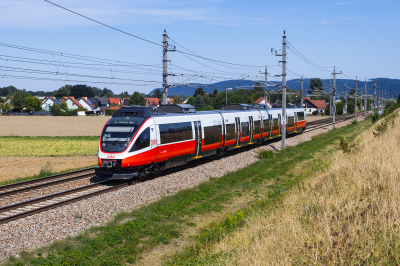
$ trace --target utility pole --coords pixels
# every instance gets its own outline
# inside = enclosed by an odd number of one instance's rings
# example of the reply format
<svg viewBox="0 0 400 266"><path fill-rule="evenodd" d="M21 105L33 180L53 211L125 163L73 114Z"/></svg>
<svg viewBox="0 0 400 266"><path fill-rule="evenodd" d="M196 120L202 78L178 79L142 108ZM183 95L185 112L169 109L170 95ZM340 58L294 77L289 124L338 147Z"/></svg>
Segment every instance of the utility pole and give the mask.
<svg viewBox="0 0 400 266"><path fill-rule="evenodd" d="M329 102L330 110L330 119L332 116L332 88L331 79L330 81L330 104Z"/></svg>
<svg viewBox="0 0 400 266"><path fill-rule="evenodd" d="M265 72L263 73L259 73L261 74L265 74L265 97L264 96L265 100L265 104L267 107L269 92L267 88L267 76L269 73L267 71L267 67L265 67Z"/></svg>
<svg viewBox="0 0 400 266"><path fill-rule="evenodd" d="M284 30L283 40L282 65L282 123L282 150L285 149L286 129L286 37L285 32Z"/></svg>
<svg viewBox="0 0 400 266"><path fill-rule="evenodd" d="M167 81L168 74L167 71L167 62L168 64L167 56L167 52L171 51L175 51L175 46L173 50L168 50L168 40L167 42L168 36L165 29L164 31L163 38L163 84L162 82L163 90L163 99L162 104L164 105L168 104L168 97L167 99L168 93L168 86L169 88Z"/></svg>
<svg viewBox="0 0 400 266"><path fill-rule="evenodd" d="M333 73L333 109L332 107L333 111L333 130L335 127L335 116L336 106L335 102L336 90L336 74L341 74L341 71L340 73L336 73L336 71L335 66L332 75Z"/></svg>
<svg viewBox="0 0 400 266"><path fill-rule="evenodd" d="M357 77L356 75L355 86L355 121L357 117L357 85L358 79L357 81Z"/></svg>
<svg viewBox="0 0 400 266"><path fill-rule="evenodd" d="M365 91L364 106L364 119L366 119L367 102L367 82L365 77L365 83L364 81L365 85Z"/></svg>
<svg viewBox="0 0 400 266"><path fill-rule="evenodd" d="M381 88L379 85L378 92L378 100L377 98L378 104L378 112L380 109L380 94Z"/></svg>
<svg viewBox="0 0 400 266"><path fill-rule="evenodd" d="M345 82L344 81L344 85L345 99L345 105L346 113L347 115L347 109L348 111L347 106L347 92L346 91L347 87L347 83Z"/></svg>
<svg viewBox="0 0 400 266"><path fill-rule="evenodd" d="M302 74L301 80L299 78L298 80L301 81L301 104L301 108L304 109L303 104L304 93L303 92L303 84L304 78L303 80L303 76Z"/></svg>
<svg viewBox="0 0 400 266"><path fill-rule="evenodd" d="M376 108L376 91L377 89L376 84L376 80L374 83L374 96L373 105L374 111Z"/></svg>

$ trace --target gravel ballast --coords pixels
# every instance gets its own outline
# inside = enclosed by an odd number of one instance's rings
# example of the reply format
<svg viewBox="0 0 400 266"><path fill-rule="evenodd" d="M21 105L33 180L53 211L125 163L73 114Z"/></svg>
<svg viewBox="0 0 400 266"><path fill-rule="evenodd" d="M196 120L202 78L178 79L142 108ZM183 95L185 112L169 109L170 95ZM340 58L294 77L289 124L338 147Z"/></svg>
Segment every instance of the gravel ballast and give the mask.
<svg viewBox="0 0 400 266"><path fill-rule="evenodd" d="M213 177L218 178L229 172L235 171L259 160L257 154L258 149L280 150L281 141L277 141L270 144L199 165L193 168L187 169L111 192L87 199L8 223L0 225L0 262L4 261L8 256L17 254L23 250L30 250L47 245L54 241L63 239L69 236L74 236L93 226L102 225L111 220L116 213L123 211L129 211L140 206L157 200L166 195L170 195L180 190L193 187ZM286 146L292 146L310 140L312 136L331 130L332 126L327 126L322 128L291 137L286 140ZM336 123L337 128L348 125L350 121Z"/></svg>

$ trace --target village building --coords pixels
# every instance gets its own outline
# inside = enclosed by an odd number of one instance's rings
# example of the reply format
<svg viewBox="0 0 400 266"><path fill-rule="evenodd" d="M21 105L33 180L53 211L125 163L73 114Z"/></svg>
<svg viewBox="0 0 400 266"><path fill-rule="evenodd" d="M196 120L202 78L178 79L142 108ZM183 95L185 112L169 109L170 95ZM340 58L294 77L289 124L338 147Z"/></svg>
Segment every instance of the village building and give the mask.
<svg viewBox="0 0 400 266"><path fill-rule="evenodd" d="M311 115L314 111L318 111L321 114L325 114L326 106L327 108L325 100L311 100L310 97L305 97L305 98L303 101L303 106L304 110L307 115Z"/></svg>
<svg viewBox="0 0 400 266"><path fill-rule="evenodd" d="M120 107L121 103L121 99L117 98L109 98L108 101L109 99L109 103L110 107L112 105L119 105Z"/></svg>
<svg viewBox="0 0 400 266"><path fill-rule="evenodd" d="M68 104L67 105L68 110L75 110L79 108L83 108L83 106L73 97L63 97L62 101L64 101Z"/></svg>
<svg viewBox="0 0 400 266"><path fill-rule="evenodd" d="M272 108L272 104L271 102L267 100L267 104L265 104L265 97L261 97L257 99L254 103L255 104L262 104L266 105L267 108Z"/></svg>
<svg viewBox="0 0 400 266"><path fill-rule="evenodd" d="M48 97L47 99L43 100L42 104L41 105L43 111L50 111L52 105L53 106L54 104L58 104L59 105L60 103L56 98L52 97Z"/></svg>
<svg viewBox="0 0 400 266"><path fill-rule="evenodd" d="M94 110L97 111L103 111L109 109L109 102L108 98L104 97L94 97L96 98L91 98L87 99L94 105Z"/></svg>
<svg viewBox="0 0 400 266"><path fill-rule="evenodd" d="M94 109L95 105L86 97L82 97L77 100L83 107L84 108L88 111L94 111L95 107Z"/></svg>

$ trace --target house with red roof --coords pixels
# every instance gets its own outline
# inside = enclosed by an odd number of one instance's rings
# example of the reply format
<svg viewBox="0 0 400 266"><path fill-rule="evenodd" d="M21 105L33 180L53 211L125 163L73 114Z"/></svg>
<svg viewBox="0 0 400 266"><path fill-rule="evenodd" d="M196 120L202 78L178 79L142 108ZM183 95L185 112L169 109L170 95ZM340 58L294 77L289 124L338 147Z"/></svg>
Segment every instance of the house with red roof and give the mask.
<svg viewBox="0 0 400 266"><path fill-rule="evenodd" d="M121 105L121 99L117 98L109 98L108 101L109 99L109 104L112 105L113 104L117 105Z"/></svg>
<svg viewBox="0 0 400 266"><path fill-rule="evenodd" d="M254 103L255 104L265 104L265 97L261 97L257 99ZM266 103L267 108L272 108L272 104L271 102L267 100L267 105Z"/></svg>
<svg viewBox="0 0 400 266"><path fill-rule="evenodd" d="M130 98L123 98L122 101L122 106L128 106L128 105Z"/></svg>
<svg viewBox="0 0 400 266"><path fill-rule="evenodd" d="M306 114L312 114L312 112L317 111L319 111L319 113L324 114L327 106L325 100L314 100L306 99L310 97L305 97L304 101L303 102L303 107Z"/></svg>
<svg viewBox="0 0 400 266"><path fill-rule="evenodd" d="M148 106L155 107L159 106L160 99L156 98L145 98L145 106Z"/></svg>
<svg viewBox="0 0 400 266"><path fill-rule="evenodd" d="M63 97L63 100L62 98L61 102L65 101L67 104L68 110L75 110L79 108L83 108L83 107L74 97L70 96L71 97Z"/></svg>

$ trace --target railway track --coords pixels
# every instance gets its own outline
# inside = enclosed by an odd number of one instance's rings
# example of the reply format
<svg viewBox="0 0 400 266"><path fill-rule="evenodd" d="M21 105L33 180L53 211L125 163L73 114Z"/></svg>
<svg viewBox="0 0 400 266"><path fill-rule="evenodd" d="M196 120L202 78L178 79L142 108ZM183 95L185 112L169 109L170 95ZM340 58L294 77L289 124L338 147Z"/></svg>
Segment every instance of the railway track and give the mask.
<svg viewBox="0 0 400 266"><path fill-rule="evenodd" d="M6 206L0 207L0 224L2 224L29 216L65 205L88 198L123 188L132 184L132 182L117 183L117 184L107 181L103 181L51 194ZM21 182L3 186L0 186L0 199L17 194L31 191L72 181L94 176L94 167L81 170L62 174L38 179ZM312 131L331 124L333 120L329 118L308 123L306 132ZM341 116L336 119L337 123L352 119L355 115ZM177 167L174 171L179 171L181 167Z"/></svg>

